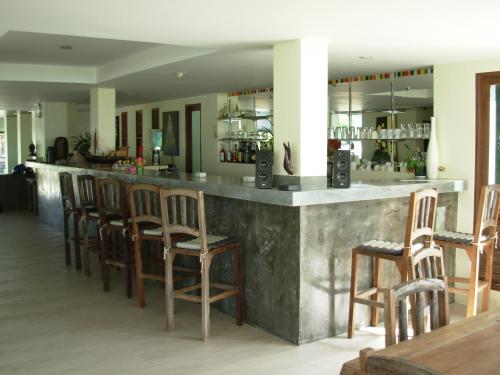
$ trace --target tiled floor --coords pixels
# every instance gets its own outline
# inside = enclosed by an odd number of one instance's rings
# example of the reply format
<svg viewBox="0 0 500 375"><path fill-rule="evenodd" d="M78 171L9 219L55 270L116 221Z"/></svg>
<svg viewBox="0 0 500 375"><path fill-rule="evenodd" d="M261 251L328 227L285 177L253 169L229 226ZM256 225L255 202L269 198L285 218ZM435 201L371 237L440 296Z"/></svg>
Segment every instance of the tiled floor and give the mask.
<svg viewBox="0 0 500 375"><path fill-rule="evenodd" d="M99 274L94 261L94 275L89 279L84 274L64 265L62 239L61 234L38 224L36 218L25 213L0 213L0 375L19 374L198 374L337 374L344 362L357 356L358 350L365 347L382 348L384 340L382 328L375 328L357 332L353 341L341 336L301 346L292 345L259 329L246 325L239 328L231 318L212 309L212 335L208 344L200 341L200 308L195 304L176 302L176 330L169 334L164 329L163 291L158 287L152 286L146 290L146 309L138 309L135 299L125 299L122 274L115 272L110 293L102 292Z"/></svg>

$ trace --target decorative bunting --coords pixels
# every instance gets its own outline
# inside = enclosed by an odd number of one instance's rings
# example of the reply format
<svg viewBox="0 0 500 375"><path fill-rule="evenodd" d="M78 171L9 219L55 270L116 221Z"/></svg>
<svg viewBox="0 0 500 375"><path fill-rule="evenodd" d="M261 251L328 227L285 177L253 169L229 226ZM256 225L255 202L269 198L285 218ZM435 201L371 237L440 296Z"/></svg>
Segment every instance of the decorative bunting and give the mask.
<svg viewBox="0 0 500 375"><path fill-rule="evenodd" d="M407 70L391 73L385 73L365 75L344 78L332 80L328 80L328 84L332 85L343 84L352 82L365 81L382 80L401 77L416 76L424 75L433 74L433 67L427 67L425 68L419 68L411 70ZM228 96L236 96L250 95L258 93L273 93L273 88L261 88L259 89L252 89L235 92L227 93Z"/></svg>
<svg viewBox="0 0 500 375"><path fill-rule="evenodd" d="M228 92L228 96L237 96L250 95L258 93L271 93L273 92L273 88L262 88L258 89L252 89L241 91L229 93Z"/></svg>
<svg viewBox="0 0 500 375"><path fill-rule="evenodd" d="M387 73L366 75L351 77L344 78L333 80L329 80L328 83L332 85L354 82L363 81L382 80L386 79L402 77L415 76L433 74L433 67L428 67L426 68L421 68L410 70L401 71L392 73Z"/></svg>

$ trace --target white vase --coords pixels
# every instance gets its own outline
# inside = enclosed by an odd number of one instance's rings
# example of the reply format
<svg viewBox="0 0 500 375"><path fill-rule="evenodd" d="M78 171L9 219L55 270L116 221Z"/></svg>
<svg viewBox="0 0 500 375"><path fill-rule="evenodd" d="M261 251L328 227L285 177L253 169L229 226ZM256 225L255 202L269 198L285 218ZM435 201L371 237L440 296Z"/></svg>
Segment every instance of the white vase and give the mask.
<svg viewBox="0 0 500 375"><path fill-rule="evenodd" d="M426 163L427 179L438 179L439 155L439 151L437 139L436 125L436 121L435 117L431 117L431 126L428 146L427 150Z"/></svg>

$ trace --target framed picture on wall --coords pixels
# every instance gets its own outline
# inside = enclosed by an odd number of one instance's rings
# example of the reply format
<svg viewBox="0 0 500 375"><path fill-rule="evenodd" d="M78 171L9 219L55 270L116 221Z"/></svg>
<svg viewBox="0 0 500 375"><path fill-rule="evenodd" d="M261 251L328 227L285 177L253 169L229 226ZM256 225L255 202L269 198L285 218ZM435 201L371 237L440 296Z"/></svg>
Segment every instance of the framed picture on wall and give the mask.
<svg viewBox="0 0 500 375"><path fill-rule="evenodd" d="M163 143L162 147L164 155L173 156L179 156L179 111L173 111L169 112L162 112L162 129L163 135L162 139Z"/></svg>

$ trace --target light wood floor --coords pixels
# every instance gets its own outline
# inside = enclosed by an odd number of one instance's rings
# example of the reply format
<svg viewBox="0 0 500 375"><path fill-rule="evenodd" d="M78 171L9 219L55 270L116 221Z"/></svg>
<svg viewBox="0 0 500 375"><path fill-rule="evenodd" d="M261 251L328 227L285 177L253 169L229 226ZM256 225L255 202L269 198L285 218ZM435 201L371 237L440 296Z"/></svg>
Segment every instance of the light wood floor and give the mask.
<svg viewBox="0 0 500 375"><path fill-rule="evenodd" d="M200 341L201 310L198 305L176 301L176 330L169 334L164 329L164 310L162 289L152 285L146 289L146 309L136 307L136 299L125 299L122 273L113 272L112 289L110 293L103 293L96 261L93 262L94 275L89 279L84 274L64 265L62 234L39 224L34 216L24 213L0 213L0 375L17 374L163 374L337 374L344 362L357 356L359 349L366 347L380 348L384 346L383 329L378 328L356 333L355 339L333 338L301 346L292 345L259 329L246 325L238 327L232 318L212 309L211 339L206 344Z"/></svg>

